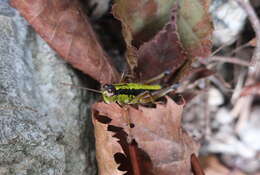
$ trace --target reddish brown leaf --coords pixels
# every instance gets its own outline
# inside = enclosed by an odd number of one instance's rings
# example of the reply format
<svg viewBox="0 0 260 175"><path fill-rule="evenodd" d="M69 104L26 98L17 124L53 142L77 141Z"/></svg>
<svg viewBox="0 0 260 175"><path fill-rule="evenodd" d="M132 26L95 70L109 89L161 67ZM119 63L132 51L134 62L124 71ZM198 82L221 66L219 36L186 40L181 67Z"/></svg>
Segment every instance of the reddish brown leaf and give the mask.
<svg viewBox="0 0 260 175"><path fill-rule="evenodd" d="M51 47L55 49L64 59L80 70L102 83L107 83L116 82L118 79L118 74L111 64L108 57L102 49L86 16L83 12L78 1L74 1L64 0L60 1L44 0L12 0L11 3L13 7L17 8L20 12L27 20L45 41L47 41Z"/></svg>
<svg viewBox="0 0 260 175"><path fill-rule="evenodd" d="M138 148L136 143L127 143L127 134L122 128L110 125L105 125L111 122L106 116L101 116L97 114L99 113L94 112L93 122L95 130L96 144L96 156L98 163L100 175L107 174L120 175L126 173L126 175L130 175L134 173L134 175L142 174L143 175L153 175L151 171L152 167L151 161L147 155L140 149Z"/></svg>
<svg viewBox="0 0 260 175"><path fill-rule="evenodd" d="M96 158L98 163L99 173L101 175L122 175L125 173L123 172L118 170L118 165L115 161L114 158L114 154L117 153L124 153L120 145L117 141L118 140L113 137L114 134L112 132L108 132L107 129L108 125L100 122L95 118L93 118L93 122L95 130L96 146Z"/></svg>
<svg viewBox="0 0 260 175"><path fill-rule="evenodd" d="M149 157L142 149L138 148L138 147L137 143L133 140L133 141L129 143L127 133L122 129L124 128L120 128L110 125L108 127L108 131L114 132L116 134L112 137L114 137L119 139L118 143L120 144L124 152L124 154L120 153L116 153L114 156L115 161L119 164L118 170L124 171L128 172L125 174L130 175L132 174L137 175L155 175L152 171L152 163L150 158Z"/></svg>
<svg viewBox="0 0 260 175"><path fill-rule="evenodd" d="M182 65L187 58L187 56L180 42L179 36L177 32L177 27L176 23L177 15L177 8L173 8L172 15L170 22L166 24L164 28L158 33L156 35L152 40L143 44L138 51L138 62L137 73L140 75L141 79L148 79L153 77L161 73L166 70L174 72Z"/></svg>
<svg viewBox="0 0 260 175"><path fill-rule="evenodd" d="M133 44L137 49L144 42L148 41L158 32L159 32L168 21L171 13L171 9L174 3L169 1L167 2L161 2L153 0L131 0L133 1L118 0L113 8L113 15L117 18L122 22L124 36L125 36L126 43Z"/></svg>
<svg viewBox="0 0 260 175"><path fill-rule="evenodd" d="M144 80L155 76L166 70L171 70L174 72L184 61L187 57L181 44L177 31L176 18L177 20L177 7L175 6L173 11L172 9L174 2L168 2L168 5L159 3L153 0L150 0L146 2L138 1L121 1L123 0L117 2L113 9L113 14L122 22L123 32L127 46L127 59L131 69L138 68L136 70L141 80Z"/></svg>
<svg viewBox="0 0 260 175"><path fill-rule="evenodd" d="M102 156L98 156L98 161L99 165L108 161L108 156L112 162L111 155L118 153L125 153L128 159L133 159L127 151L125 147L130 147L123 144L121 146L117 143L111 132L107 131L108 124L102 124L100 117L105 116L113 119L109 122L109 126L120 128L127 134L128 139L134 139L138 145L138 149L143 151L146 154L137 153L138 157L142 160L144 155L149 156L144 160L151 160L150 172L145 174L172 175L191 174L191 167L190 158L192 153L197 153L198 149L198 144L193 141L181 128L181 115L184 103L179 105L167 97L167 101L166 104L156 104L156 108L149 108L140 106L136 109L130 106L122 108L115 104L98 103L92 106L94 111L93 120L94 126L103 126L101 127L95 128L96 136L97 154ZM112 174L106 172L107 165L105 169L102 164L101 171L105 174ZM131 128L126 124L131 123Z"/></svg>
<svg viewBox="0 0 260 175"><path fill-rule="evenodd" d="M130 67L133 69L137 66L137 59L136 52L139 47L143 42L148 41L161 29L162 29L165 23L169 20L170 12L172 5L165 3L158 5L158 2L154 0L143 1L137 0L126 1L124 0L118 0L113 7L113 14L116 18L120 20L122 24L124 38L127 46L127 59Z"/></svg>
<svg viewBox="0 0 260 175"><path fill-rule="evenodd" d="M241 96L254 95L260 95L260 83L256 83L256 84L251 85L244 87L244 88L241 93Z"/></svg>
<svg viewBox="0 0 260 175"><path fill-rule="evenodd" d="M149 71L145 70L141 72L141 77L152 77L149 75L144 75L148 72L150 73L156 68L153 76L160 72L158 69L163 62L165 64L170 63L167 68L175 70L181 65L187 56L182 54L183 50L177 50L176 54L171 55L174 60L175 61L169 62L169 59L165 60L159 58L164 56L170 53L165 51L166 46L173 47L172 44L177 45L180 47L184 46L184 50L188 52L190 59L194 57L200 56L204 57L210 54L212 45L211 38L213 29L210 16L208 10L210 0L184 0L180 1L172 0L167 1L145 0L132 0L130 1L118 0L113 9L113 15L122 22L123 32L127 46L127 59L129 64L132 69L138 67L140 62L142 65L138 68L140 72L145 64L150 64L146 67L152 66ZM156 41L158 39L159 31L163 33L162 28L164 30L169 23L175 25L172 33L178 37L173 40L173 37L167 38L161 37L162 41L165 39L164 43ZM139 56L140 51L136 53L144 42L154 41L154 42L149 44L151 46L144 46L146 51L144 52L151 52L148 56L158 57L157 59L161 61L154 62L154 58L150 60L146 59L143 60L139 57L138 60L135 56ZM175 18L173 22L170 18L172 10L174 6L178 6L178 16L175 12L174 16ZM155 51L161 47L164 47L160 53ZM173 62L178 63L176 66L171 64ZM142 54L143 50L141 53L142 57L147 56ZM157 34L157 38L153 37ZM170 34L165 36L169 37ZM176 26L178 26L178 32Z"/></svg>

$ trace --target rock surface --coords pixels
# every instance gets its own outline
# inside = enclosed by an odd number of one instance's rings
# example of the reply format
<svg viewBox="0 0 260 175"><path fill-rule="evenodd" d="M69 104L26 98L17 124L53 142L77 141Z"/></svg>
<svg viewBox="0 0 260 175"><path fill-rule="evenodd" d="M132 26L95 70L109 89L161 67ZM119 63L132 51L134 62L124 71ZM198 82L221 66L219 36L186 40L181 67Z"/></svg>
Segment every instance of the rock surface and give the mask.
<svg viewBox="0 0 260 175"><path fill-rule="evenodd" d="M224 0L213 0L210 9L213 19L214 28L213 37L213 41L214 45L218 46L223 45L229 45L233 43L238 37L239 34L242 30L244 26L246 19L247 16L245 11L234 1Z"/></svg>
<svg viewBox="0 0 260 175"><path fill-rule="evenodd" d="M60 82L78 84L80 81L74 70L57 56L55 52L37 35L15 9L13 9L8 5L8 1L0 0L0 175L10 175L14 174L25 175L67 175L71 174L75 175L96 174L94 143L89 106L93 98L89 93L61 85Z"/></svg>

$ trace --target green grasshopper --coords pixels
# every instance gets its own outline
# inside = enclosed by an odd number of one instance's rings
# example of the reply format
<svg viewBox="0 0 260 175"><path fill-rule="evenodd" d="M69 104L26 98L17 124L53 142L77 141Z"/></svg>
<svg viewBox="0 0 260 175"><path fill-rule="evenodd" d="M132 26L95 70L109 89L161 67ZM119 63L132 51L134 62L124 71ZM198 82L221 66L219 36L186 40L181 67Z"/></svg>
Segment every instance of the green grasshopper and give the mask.
<svg viewBox="0 0 260 175"><path fill-rule="evenodd" d="M168 93L175 90L179 87L179 84L174 84L169 87L163 89L161 85L151 85L149 84L160 79L169 74L169 73L170 72L166 71L165 72L149 80L144 83L128 83L110 84L106 84L102 86L101 91L96 90L88 88L78 87L80 88L102 94L103 99L105 103L118 103L119 105L134 104L144 104L152 102L153 103L159 98L164 96Z"/></svg>
<svg viewBox="0 0 260 175"><path fill-rule="evenodd" d="M111 103L115 102L121 105L128 104L145 104L150 102L154 103L157 99L164 96L168 93L175 90L178 86L178 84L175 84L167 88L162 88L162 86L160 85L152 85L133 83L124 83L122 84L105 84L103 87L101 92L105 103Z"/></svg>

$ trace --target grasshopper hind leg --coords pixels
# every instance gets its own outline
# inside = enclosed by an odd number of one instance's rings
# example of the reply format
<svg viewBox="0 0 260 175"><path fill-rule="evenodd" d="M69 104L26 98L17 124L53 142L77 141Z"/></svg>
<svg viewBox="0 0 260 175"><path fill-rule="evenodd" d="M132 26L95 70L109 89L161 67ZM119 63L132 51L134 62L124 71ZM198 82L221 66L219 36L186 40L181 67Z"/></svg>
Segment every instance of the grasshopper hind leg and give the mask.
<svg viewBox="0 0 260 175"><path fill-rule="evenodd" d="M146 91L142 93L135 97L132 101L132 103L138 103L142 104L151 103L155 103L156 100L166 95L170 92L175 91L179 86L179 84L174 84L169 87L165 88L163 88L163 89L151 92L150 91Z"/></svg>
<svg viewBox="0 0 260 175"><path fill-rule="evenodd" d="M169 70L167 70L154 77L150 79L143 82L145 84L151 84L159 80L161 80L165 78L167 76L171 74L171 71Z"/></svg>

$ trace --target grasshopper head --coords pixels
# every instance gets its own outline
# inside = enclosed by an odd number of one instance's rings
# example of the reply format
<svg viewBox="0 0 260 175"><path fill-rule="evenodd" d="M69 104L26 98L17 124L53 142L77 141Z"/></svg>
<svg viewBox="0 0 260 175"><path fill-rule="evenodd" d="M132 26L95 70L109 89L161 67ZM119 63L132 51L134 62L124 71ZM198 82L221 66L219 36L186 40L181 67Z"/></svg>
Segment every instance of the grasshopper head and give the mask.
<svg viewBox="0 0 260 175"><path fill-rule="evenodd" d="M105 95L109 97L113 96L114 95L115 95L116 90L114 86L115 85L109 84L105 84L102 88L103 95Z"/></svg>
<svg viewBox="0 0 260 175"><path fill-rule="evenodd" d="M108 103L113 102L113 97L115 94L116 90L114 86L115 85L109 84L105 84L104 86L103 84L102 91L102 95L105 102Z"/></svg>

